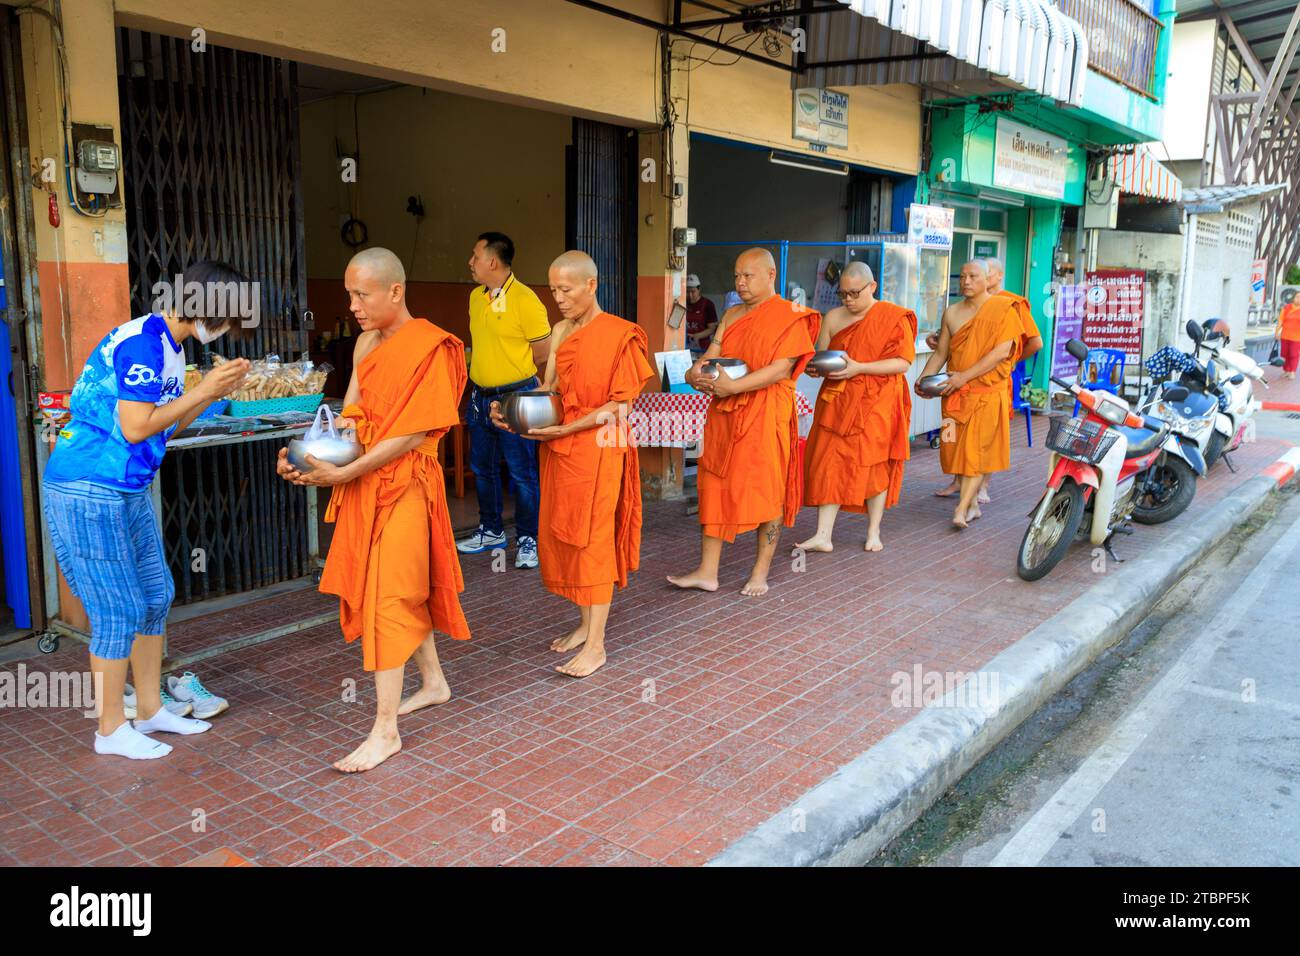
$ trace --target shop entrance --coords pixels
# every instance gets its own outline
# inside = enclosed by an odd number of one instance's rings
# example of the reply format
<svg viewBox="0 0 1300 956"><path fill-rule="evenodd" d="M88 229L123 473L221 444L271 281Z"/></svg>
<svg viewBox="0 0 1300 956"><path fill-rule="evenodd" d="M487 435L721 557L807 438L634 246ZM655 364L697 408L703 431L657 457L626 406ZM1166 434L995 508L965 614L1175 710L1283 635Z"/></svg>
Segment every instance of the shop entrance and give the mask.
<svg viewBox="0 0 1300 956"><path fill-rule="evenodd" d="M117 37L132 312L149 312L154 284L201 258L225 259L260 286L261 325L242 343L219 340L209 349L187 343L188 361L202 367L217 353L332 366L324 387L325 400L341 401L352 371L352 352L358 333L342 279L348 259L361 248L386 246L403 259L410 309L471 344L467 308L472 284L466 260L480 232L503 231L516 241L515 274L536 291L555 321L559 318L546 287L546 266L567 247L588 251L600 266L602 307L636 321L636 135L623 127L224 48L194 53L187 39L122 28ZM260 432L207 440L212 423L197 442L169 453L154 489L179 605L311 584L333 528L319 521L328 497L287 485L274 475L274 459L286 436ZM478 516L463 427L443 441L453 524L458 531L475 527Z"/></svg>

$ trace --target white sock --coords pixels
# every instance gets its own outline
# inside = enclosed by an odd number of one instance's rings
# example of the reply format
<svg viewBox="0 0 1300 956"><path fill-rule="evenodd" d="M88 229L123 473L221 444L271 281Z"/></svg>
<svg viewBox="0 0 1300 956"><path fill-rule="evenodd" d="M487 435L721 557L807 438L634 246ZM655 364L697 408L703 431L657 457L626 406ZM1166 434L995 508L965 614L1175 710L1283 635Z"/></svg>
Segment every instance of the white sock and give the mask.
<svg viewBox="0 0 1300 956"><path fill-rule="evenodd" d="M134 728L142 734L148 734L160 731L185 735L191 735L201 733L209 729L212 725L206 721L177 716L163 706L151 717L145 720L138 719L134 721Z"/></svg>
<svg viewBox="0 0 1300 956"><path fill-rule="evenodd" d="M135 759L154 759L165 756L171 752L171 746L149 738L131 726L130 722L124 722L112 734L105 736L95 733L94 748L97 753L104 755L117 755Z"/></svg>

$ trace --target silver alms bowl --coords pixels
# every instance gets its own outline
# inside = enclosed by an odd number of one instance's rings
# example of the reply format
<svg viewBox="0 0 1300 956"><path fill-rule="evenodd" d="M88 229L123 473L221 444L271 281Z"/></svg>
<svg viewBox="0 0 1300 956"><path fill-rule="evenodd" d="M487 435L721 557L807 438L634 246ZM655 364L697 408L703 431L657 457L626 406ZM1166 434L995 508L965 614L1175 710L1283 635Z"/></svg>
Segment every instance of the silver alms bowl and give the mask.
<svg viewBox="0 0 1300 956"><path fill-rule="evenodd" d="M306 461L306 456L310 455L317 459L340 467L351 463L361 456L363 449L359 443L345 438L334 438L323 436L310 440L294 439L289 442L287 456L289 463L302 472L312 471L312 465Z"/></svg>
<svg viewBox="0 0 1300 956"><path fill-rule="evenodd" d="M917 388L921 393L934 397L940 397L943 389L949 379L948 373L938 373L933 375L923 377L917 381Z"/></svg>
<svg viewBox="0 0 1300 956"><path fill-rule="evenodd" d="M814 354L807 364L806 369L817 375L823 375L844 370L847 366L849 358L847 352L840 350L821 350Z"/></svg>
<svg viewBox="0 0 1300 956"><path fill-rule="evenodd" d="M520 391L507 394L501 401L502 415L511 429L518 434L524 434L531 430L549 427L563 423L563 406L558 392L550 391Z"/></svg>
<svg viewBox="0 0 1300 956"><path fill-rule="evenodd" d="M715 358L707 361L701 370L702 374L715 378L724 371L731 379L738 379L750 373L748 367L742 360L734 358Z"/></svg>

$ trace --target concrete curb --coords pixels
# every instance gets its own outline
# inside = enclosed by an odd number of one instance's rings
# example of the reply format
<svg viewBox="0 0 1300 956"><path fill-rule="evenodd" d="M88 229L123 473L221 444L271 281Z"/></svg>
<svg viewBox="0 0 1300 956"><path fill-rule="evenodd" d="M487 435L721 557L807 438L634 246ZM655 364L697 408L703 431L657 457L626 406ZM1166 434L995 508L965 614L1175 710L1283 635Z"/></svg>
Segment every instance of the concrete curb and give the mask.
<svg viewBox="0 0 1300 956"><path fill-rule="evenodd" d="M880 742L709 861L708 866L752 866L863 865L920 816L989 751L1132 629L1205 552L1219 544L1236 526L1246 520L1300 468L1300 451L1297 447L1261 474L1247 480L1199 519L1093 587L966 679L969 687L996 687L995 694L968 695L960 686L946 696L941 706L927 707Z"/></svg>

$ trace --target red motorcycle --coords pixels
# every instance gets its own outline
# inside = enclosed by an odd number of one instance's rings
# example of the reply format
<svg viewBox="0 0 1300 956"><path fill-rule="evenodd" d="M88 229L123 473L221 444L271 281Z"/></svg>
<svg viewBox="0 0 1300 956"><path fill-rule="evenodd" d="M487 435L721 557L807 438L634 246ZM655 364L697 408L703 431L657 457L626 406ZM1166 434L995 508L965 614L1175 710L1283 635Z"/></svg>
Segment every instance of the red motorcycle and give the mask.
<svg viewBox="0 0 1300 956"><path fill-rule="evenodd" d="M1145 475L1159 461L1169 424L1159 419L1134 414L1125 400L1107 392L1089 390L1053 377L1052 382L1070 391L1086 414L1080 418L1056 417L1051 424L1046 443L1053 454L1051 472L1043 498L1035 509L1019 549L1017 573L1024 580L1037 580L1051 571L1079 535L1085 518L1090 518L1088 535L1093 545L1102 545L1116 561L1110 538L1116 533L1129 533L1126 524L1146 486ZM1065 348L1082 363L1089 353L1086 344L1073 338Z"/></svg>

